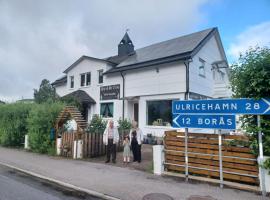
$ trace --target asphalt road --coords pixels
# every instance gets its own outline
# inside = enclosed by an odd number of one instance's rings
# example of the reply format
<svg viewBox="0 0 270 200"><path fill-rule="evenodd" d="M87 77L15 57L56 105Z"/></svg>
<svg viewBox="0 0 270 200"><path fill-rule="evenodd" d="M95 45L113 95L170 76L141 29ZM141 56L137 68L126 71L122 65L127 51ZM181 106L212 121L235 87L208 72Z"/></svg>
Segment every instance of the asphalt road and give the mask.
<svg viewBox="0 0 270 200"><path fill-rule="evenodd" d="M81 199L88 200L101 200L100 198L92 197L85 194L55 185L44 181L13 170L0 165L0 200L83 200Z"/></svg>

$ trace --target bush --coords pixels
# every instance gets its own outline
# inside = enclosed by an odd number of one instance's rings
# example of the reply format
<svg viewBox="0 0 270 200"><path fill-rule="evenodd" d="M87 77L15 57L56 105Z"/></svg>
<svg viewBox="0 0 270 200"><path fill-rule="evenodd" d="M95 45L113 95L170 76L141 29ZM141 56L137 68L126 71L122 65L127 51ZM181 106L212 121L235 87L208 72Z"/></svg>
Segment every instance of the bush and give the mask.
<svg viewBox="0 0 270 200"><path fill-rule="evenodd" d="M87 129L87 132L90 133L99 133L103 134L104 130L105 132L106 125L106 121L103 120L102 117L101 117L98 115L94 115L92 118L92 119Z"/></svg>
<svg viewBox="0 0 270 200"><path fill-rule="evenodd" d="M130 130L132 126L132 125L131 121L127 119L123 119L122 121L121 117L118 121L119 127L119 129L123 131L124 130Z"/></svg>
<svg viewBox="0 0 270 200"><path fill-rule="evenodd" d="M29 137L29 144L32 151L40 153L48 153L53 145L53 141L50 140L50 131L56 121L56 119L63 108L65 104L59 103L44 103L42 104L35 104L31 110L29 114L29 116L27 120L27 124Z"/></svg>
<svg viewBox="0 0 270 200"><path fill-rule="evenodd" d="M0 105L0 144L4 146L8 146L17 147L22 146L24 141L24 137L27 133L27 118L29 114L32 104L16 103L12 103L14 104L10 104Z"/></svg>

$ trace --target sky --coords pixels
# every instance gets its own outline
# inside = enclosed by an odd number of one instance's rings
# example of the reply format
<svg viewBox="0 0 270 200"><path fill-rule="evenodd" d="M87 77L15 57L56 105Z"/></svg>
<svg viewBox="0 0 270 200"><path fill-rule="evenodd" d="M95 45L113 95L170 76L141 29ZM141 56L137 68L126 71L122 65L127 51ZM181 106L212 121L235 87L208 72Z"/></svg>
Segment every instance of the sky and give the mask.
<svg viewBox="0 0 270 200"><path fill-rule="evenodd" d="M86 55L99 58L103 58L117 54L117 46L127 29L136 49L158 42L163 41L212 27L218 28L229 63L236 62L240 52L245 52L250 46L270 46L270 0L75 0L0 0L0 100L11 102L24 98L33 98L33 89L38 88L42 79L46 78L52 82L63 74L62 72L81 56Z"/></svg>

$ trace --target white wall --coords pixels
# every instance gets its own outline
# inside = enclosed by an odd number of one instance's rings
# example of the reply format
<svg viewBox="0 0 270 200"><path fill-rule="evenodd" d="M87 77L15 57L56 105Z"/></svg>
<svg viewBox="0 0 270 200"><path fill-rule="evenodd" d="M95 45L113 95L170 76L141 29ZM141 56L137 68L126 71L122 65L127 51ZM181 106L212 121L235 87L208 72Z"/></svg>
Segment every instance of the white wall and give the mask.
<svg viewBox="0 0 270 200"><path fill-rule="evenodd" d="M186 87L185 72L185 65L181 62L174 62L174 63L159 65L148 68L144 68L139 70L134 70L126 73L125 78L126 82L125 83L125 96L129 97L136 96L150 95L159 94L163 94L178 93L185 92ZM158 68L158 73L157 71Z"/></svg>
<svg viewBox="0 0 270 200"><path fill-rule="evenodd" d="M194 92L200 94L211 97L214 97L215 90L214 92L216 81L218 77L216 75L216 80L214 78L212 67L212 63L218 61L224 60L224 59L221 54L217 41L215 36L212 36L212 37L192 59L193 60L190 64L190 92ZM200 76L199 73L199 67L202 63L198 60L201 58L205 61L205 77ZM220 69L225 72L225 81L229 80L228 79L226 71L224 69ZM218 81L219 85L222 81ZM215 96L216 98L219 96Z"/></svg>

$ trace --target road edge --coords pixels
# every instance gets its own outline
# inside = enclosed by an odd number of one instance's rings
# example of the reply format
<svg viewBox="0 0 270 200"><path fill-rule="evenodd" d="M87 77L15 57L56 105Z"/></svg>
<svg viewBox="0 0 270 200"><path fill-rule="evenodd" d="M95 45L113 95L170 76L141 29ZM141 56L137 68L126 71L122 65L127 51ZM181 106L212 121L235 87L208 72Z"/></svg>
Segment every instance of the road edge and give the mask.
<svg viewBox="0 0 270 200"><path fill-rule="evenodd" d="M69 183L64 182L51 178L41 175L31 171L22 169L18 167L0 161L0 165L7 167L12 169L26 174L31 176L36 177L43 180L54 183L67 188L72 189L77 191L86 193L93 196L101 198L107 200L120 200L122 199L118 198L105 194L92 190L87 189L73 185Z"/></svg>

